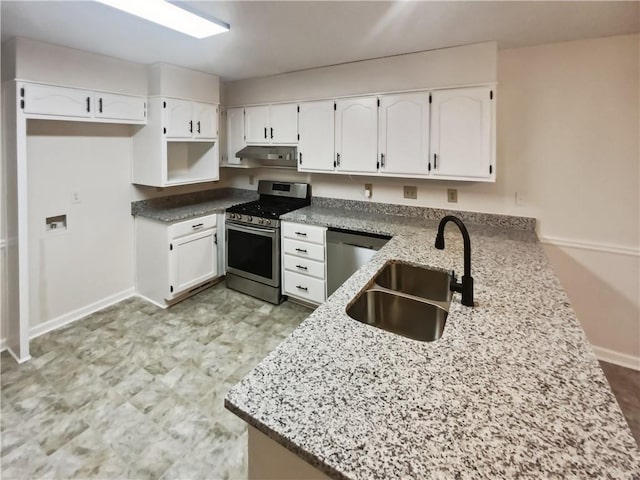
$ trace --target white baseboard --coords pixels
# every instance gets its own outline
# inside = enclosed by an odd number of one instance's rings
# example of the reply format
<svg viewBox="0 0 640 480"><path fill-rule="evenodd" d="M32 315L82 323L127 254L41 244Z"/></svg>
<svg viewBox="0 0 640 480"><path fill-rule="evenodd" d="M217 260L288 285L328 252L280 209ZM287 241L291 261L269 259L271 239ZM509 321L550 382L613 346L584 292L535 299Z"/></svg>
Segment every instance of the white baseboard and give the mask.
<svg viewBox="0 0 640 480"><path fill-rule="evenodd" d="M119 302L135 295L135 288L130 288L73 311L43 323L31 328L29 335L30 339L34 338L85 317L90 314Z"/></svg>
<svg viewBox="0 0 640 480"><path fill-rule="evenodd" d="M636 357L631 355L625 354L601 347L592 345L592 348L598 359L610 363L635 370L640 371L640 357Z"/></svg>

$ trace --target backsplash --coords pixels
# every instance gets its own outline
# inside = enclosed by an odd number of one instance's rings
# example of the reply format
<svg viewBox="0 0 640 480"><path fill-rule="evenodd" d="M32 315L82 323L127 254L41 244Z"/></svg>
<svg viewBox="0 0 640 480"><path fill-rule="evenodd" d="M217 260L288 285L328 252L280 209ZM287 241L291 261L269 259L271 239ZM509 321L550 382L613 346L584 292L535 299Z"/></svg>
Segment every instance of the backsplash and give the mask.
<svg viewBox="0 0 640 480"><path fill-rule="evenodd" d="M535 231L537 219L529 217L520 217L507 215L473 212L431 208L392 204L338 199L323 197L312 197L312 205L318 207L337 208L389 215L423 218L433 220L438 220L446 215L455 215L465 222L495 227L505 227L531 231Z"/></svg>

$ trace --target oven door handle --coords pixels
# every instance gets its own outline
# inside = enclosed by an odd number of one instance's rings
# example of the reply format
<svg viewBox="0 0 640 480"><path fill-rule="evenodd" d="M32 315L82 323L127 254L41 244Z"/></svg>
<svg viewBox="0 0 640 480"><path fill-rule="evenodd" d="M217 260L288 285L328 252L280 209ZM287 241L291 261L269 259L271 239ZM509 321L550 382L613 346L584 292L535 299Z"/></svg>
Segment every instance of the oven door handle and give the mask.
<svg viewBox="0 0 640 480"><path fill-rule="evenodd" d="M248 232L252 232L260 234L275 234L277 233L276 229L267 228L253 227L232 222L226 222L228 227L237 230Z"/></svg>

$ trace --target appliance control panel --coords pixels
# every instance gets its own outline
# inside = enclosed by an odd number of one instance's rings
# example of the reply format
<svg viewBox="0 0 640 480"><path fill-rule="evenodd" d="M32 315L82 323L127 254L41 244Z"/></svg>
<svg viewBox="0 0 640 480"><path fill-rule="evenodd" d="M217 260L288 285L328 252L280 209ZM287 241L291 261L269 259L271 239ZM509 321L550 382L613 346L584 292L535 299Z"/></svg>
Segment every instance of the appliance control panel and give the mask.
<svg viewBox="0 0 640 480"><path fill-rule="evenodd" d="M272 228L279 227L280 221L275 219L270 219L248 215L236 213L232 213L226 212L226 219L234 221L239 223L252 224L260 226L268 227Z"/></svg>

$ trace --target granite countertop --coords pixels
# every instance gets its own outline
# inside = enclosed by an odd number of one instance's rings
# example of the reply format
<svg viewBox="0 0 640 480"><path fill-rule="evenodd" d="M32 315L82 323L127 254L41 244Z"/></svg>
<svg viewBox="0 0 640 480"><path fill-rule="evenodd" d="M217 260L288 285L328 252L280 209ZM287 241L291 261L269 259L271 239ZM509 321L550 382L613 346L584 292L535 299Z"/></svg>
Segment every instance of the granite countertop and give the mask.
<svg viewBox="0 0 640 480"><path fill-rule="evenodd" d="M131 210L132 215L148 218L167 223L173 223L215 213L222 213L227 208L233 205L250 201L258 198L257 192L238 189L225 188L215 190L164 197L148 200L144 200L132 203Z"/></svg>
<svg viewBox="0 0 640 480"><path fill-rule="evenodd" d="M550 266L533 230L481 226L465 221L470 232L476 307L462 307L459 293L454 294L443 337L434 342L418 342L354 321L344 312L347 305L389 259L462 272L462 236L454 226L446 226L446 250L434 249L437 220L388 215L312 206L286 214L284 220L392 235L392 239L235 387L230 390L225 400L226 407L250 424L333 478L363 479L386 478L640 478L640 452L563 289Z"/></svg>

